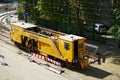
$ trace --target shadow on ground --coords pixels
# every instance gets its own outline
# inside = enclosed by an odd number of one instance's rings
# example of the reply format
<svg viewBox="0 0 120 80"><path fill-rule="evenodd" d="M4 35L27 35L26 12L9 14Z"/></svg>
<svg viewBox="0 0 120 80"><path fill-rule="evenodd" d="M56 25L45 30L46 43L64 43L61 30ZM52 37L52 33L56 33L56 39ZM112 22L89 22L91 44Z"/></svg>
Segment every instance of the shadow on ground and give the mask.
<svg viewBox="0 0 120 80"><path fill-rule="evenodd" d="M88 67L88 68L84 70L80 69L72 69L70 70L75 71L81 74L83 74L87 76L90 76L102 79L112 74L110 73L105 71L91 66Z"/></svg>

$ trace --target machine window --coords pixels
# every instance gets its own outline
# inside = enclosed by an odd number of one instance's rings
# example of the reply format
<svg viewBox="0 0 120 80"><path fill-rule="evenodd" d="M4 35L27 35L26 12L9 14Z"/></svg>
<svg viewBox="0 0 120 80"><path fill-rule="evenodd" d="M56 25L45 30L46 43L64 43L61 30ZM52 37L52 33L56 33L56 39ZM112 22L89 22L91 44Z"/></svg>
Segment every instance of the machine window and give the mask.
<svg viewBox="0 0 120 80"><path fill-rule="evenodd" d="M70 46L68 42L67 44L65 41L64 46L64 48L67 50L69 50Z"/></svg>
<svg viewBox="0 0 120 80"><path fill-rule="evenodd" d="M83 47L83 43L80 43L79 45L79 49Z"/></svg>

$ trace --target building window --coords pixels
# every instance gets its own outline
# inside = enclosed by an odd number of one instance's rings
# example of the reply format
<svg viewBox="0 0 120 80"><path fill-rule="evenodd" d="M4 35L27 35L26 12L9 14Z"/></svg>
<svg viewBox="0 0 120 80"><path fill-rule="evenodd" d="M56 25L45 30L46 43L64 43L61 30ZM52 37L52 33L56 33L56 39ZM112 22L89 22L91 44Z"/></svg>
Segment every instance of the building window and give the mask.
<svg viewBox="0 0 120 80"><path fill-rule="evenodd" d="M69 43L64 42L66 43L64 43L64 47L67 51L68 49L69 51L70 47Z"/></svg>

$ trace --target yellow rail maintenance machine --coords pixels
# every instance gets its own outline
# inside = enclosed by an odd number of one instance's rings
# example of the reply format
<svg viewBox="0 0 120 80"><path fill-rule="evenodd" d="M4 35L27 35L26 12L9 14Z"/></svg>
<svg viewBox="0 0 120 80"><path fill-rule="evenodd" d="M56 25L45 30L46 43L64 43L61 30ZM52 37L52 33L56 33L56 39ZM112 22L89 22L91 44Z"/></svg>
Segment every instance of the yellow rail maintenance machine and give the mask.
<svg viewBox="0 0 120 80"><path fill-rule="evenodd" d="M67 34L52 30L40 27L39 26L28 23L22 22L13 22L15 23L11 23L10 30L10 35L12 40L18 47L22 49L30 52L34 52L45 56L47 57L51 57L55 59L63 62L64 63L71 65L75 65L75 64L79 65L83 69L87 68L89 63L88 62L89 59L86 48L86 38L78 36L71 34Z"/></svg>

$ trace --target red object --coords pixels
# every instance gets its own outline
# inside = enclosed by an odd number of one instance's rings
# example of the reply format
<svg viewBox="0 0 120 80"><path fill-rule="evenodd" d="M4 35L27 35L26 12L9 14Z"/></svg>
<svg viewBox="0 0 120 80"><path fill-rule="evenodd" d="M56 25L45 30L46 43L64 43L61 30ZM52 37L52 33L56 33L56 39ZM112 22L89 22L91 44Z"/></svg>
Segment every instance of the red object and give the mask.
<svg viewBox="0 0 120 80"><path fill-rule="evenodd" d="M37 58L40 59L47 61L54 64L58 66L62 66L60 65L62 64L56 61L46 57L38 54L32 53L32 56Z"/></svg>
<svg viewBox="0 0 120 80"><path fill-rule="evenodd" d="M0 58L4 58L4 56L2 55L0 55Z"/></svg>

